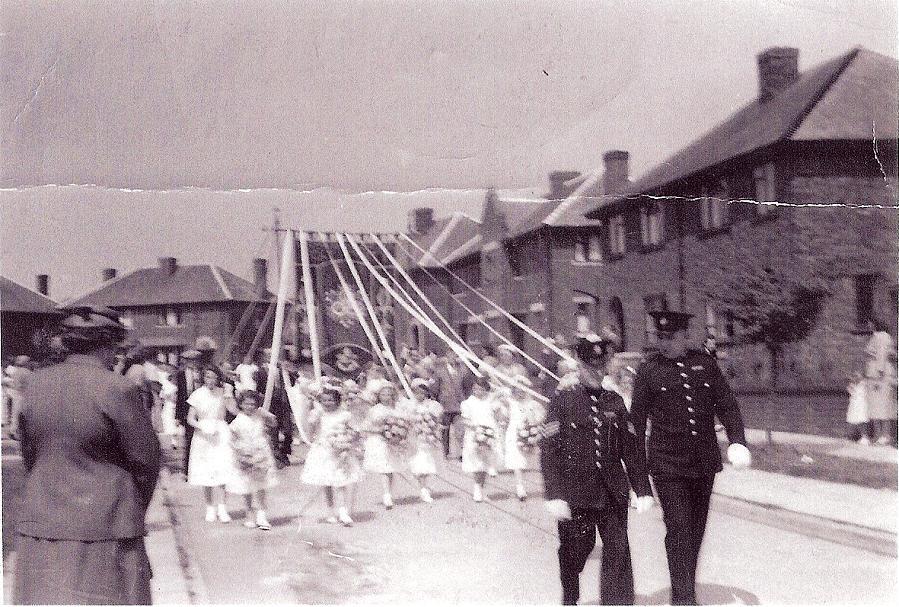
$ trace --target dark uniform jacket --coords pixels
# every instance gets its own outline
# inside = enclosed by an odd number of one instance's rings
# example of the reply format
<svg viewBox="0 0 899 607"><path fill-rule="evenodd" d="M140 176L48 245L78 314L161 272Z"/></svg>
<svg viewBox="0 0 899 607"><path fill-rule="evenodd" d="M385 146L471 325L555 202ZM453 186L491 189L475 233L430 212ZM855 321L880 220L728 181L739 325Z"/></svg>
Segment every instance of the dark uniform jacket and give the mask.
<svg viewBox="0 0 899 607"><path fill-rule="evenodd" d="M556 390L549 403L545 426L545 436L541 443L541 464L544 480L544 496L546 500L563 499L572 507L601 508L610 505L627 506L631 485L637 495L652 495L646 471L645 454L639 446L622 399L617 393L601 389L593 390L580 383L570 387Z"/></svg>
<svg viewBox="0 0 899 607"><path fill-rule="evenodd" d="M176 396L175 419L185 426L190 406L187 400L192 392L203 385L203 381L202 372L198 369L192 369L188 367L183 367L177 371L175 381L177 392ZM187 376L189 372L191 374L193 381L189 382ZM194 384L191 389L191 383Z"/></svg>
<svg viewBox="0 0 899 607"><path fill-rule="evenodd" d="M644 436L648 418L651 422L647 447L649 471L655 477L682 477L695 478L714 474L722 470L722 461L715 428L715 417L725 426L729 442L745 444L744 426L737 402L715 359L701 351L689 351L682 358L670 359L660 354L653 355L641 365L636 375L632 399L631 415L637 436Z"/></svg>
<svg viewBox="0 0 899 607"><path fill-rule="evenodd" d="M129 380L106 369L98 358L71 354L63 363L34 372L26 392L21 417L23 463L28 472L17 530L27 536L65 540L94 541L133 538L145 535L144 518L155 488L160 466L160 446L148 412L141 402L139 388Z"/></svg>

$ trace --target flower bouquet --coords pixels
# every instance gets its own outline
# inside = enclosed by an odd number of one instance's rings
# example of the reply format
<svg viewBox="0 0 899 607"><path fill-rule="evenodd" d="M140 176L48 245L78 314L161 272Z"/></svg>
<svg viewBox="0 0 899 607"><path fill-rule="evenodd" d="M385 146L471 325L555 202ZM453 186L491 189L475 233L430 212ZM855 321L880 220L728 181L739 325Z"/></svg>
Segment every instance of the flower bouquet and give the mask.
<svg viewBox="0 0 899 607"><path fill-rule="evenodd" d="M483 454L488 454L492 451L494 443L496 439L496 433L495 429L489 426L477 425L474 429L474 439L477 449Z"/></svg>
<svg viewBox="0 0 899 607"><path fill-rule="evenodd" d="M518 430L517 437L517 443L520 450L525 451L533 451L538 445L543 435L543 428L541 423L534 422L533 420L526 418Z"/></svg>
<svg viewBox="0 0 899 607"><path fill-rule="evenodd" d="M332 428L325 436L325 443L333 453L336 460L339 466L343 467L347 465L351 458L359 455L360 447L360 436L358 432L345 423Z"/></svg>
<svg viewBox="0 0 899 607"><path fill-rule="evenodd" d="M442 427L439 413L432 411L423 411L418 414L416 422L418 433L422 440L428 444L433 445L440 444L441 441L440 434Z"/></svg>
<svg viewBox="0 0 899 607"><path fill-rule="evenodd" d="M250 433L237 432L232 427L231 434L231 441L232 451L235 463L240 473L245 474L255 480L262 481L272 468L274 461L267 442L260 441Z"/></svg>
<svg viewBox="0 0 899 607"><path fill-rule="evenodd" d="M403 417L391 415L385 418L382 424L380 433L389 446L398 447L403 446L407 441L410 429L410 424L408 420Z"/></svg>

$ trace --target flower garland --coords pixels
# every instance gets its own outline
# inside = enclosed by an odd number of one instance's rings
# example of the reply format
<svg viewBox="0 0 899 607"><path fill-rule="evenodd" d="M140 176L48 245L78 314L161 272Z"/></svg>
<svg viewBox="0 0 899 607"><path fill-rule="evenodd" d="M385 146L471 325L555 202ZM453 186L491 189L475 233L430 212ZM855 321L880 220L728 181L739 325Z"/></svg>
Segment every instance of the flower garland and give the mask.
<svg viewBox="0 0 899 607"><path fill-rule="evenodd" d="M396 415L390 415L385 418L381 426L380 433L389 446L399 447L405 445L410 432L410 423L406 418Z"/></svg>
<svg viewBox="0 0 899 607"><path fill-rule="evenodd" d="M418 413L416 421L416 429L419 436L425 443L432 445L441 444L441 439L440 435L442 427L441 420L439 414L432 410L425 410Z"/></svg>

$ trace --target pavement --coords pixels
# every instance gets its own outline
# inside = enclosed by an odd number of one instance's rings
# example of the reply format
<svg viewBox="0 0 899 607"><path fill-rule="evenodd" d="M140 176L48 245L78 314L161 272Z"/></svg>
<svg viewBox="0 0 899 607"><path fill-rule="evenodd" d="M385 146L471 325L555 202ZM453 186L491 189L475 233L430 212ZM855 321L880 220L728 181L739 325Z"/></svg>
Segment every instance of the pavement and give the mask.
<svg viewBox="0 0 899 607"><path fill-rule="evenodd" d="M282 485L270 493L270 515L275 529L269 533L242 528L240 510L231 525L210 525L202 520L202 499L198 489L164 471L147 515L149 556L153 569L154 603L161 604L255 603L420 602L424 597L446 602L554 603L558 600L556 582L552 575L537 586L521 573L555 569L555 527L542 509L540 473L530 472L525 479L532 498L523 504L514 499L511 476L503 474L487 483L492 503L474 506L467 494L470 479L450 460L434 482L435 504L419 504L411 481L400 477L396 510L403 514L385 513L378 503L377 479L367 477L356 491L354 510L357 525L351 529L324 524L321 494L299 483L299 464L282 471ZM705 553L734 550L734 542L721 540L736 526L747 529L746 551L768 533L770 542L786 542L781 558L790 559L789 551L805 545L816 553L815 564L803 563L806 575L833 576L823 552L833 550L859 580L876 579L873 602L891 586L895 591L897 493L756 470L736 471L727 466L717 477ZM647 519L631 515L632 549L640 603L655 604L666 601L664 549L655 545L664 532L658 507ZM739 587L737 570L708 557L702 562L708 583L700 591L700 600L707 603L793 602L790 584L797 583L786 576L771 597ZM896 463L895 449L857 445L846 440L774 432L773 441L788 444L811 444L841 457ZM15 555L14 550L4 557L4 596L11 586ZM492 538L517 538L523 549L508 552ZM768 441L764 431L748 430L749 444ZM17 463L4 441L3 471ZM752 561L738 568L746 575L760 564ZM441 573L439 563L452 563L452 575ZM821 588L822 601L834 599ZM230 497L231 508L238 508L238 499ZM265 565L265 576L253 567Z"/></svg>

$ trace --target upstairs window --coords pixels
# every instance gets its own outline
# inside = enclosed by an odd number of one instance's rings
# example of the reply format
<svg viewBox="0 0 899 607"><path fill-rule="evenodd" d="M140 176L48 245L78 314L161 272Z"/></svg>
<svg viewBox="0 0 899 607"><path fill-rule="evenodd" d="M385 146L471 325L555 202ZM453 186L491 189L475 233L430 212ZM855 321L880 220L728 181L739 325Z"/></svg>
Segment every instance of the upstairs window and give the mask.
<svg viewBox="0 0 899 607"><path fill-rule="evenodd" d="M598 262L603 260L601 240L599 234L584 234L579 236L575 242L574 251L574 260L577 262Z"/></svg>
<svg viewBox="0 0 899 607"><path fill-rule="evenodd" d="M172 307L166 307L159 310L157 320L157 324L160 326L176 327L182 325L182 315L179 309Z"/></svg>
<svg viewBox="0 0 899 607"><path fill-rule="evenodd" d="M663 213L661 207L656 201L651 204L641 208L641 236L643 247L652 247L662 245L664 233L663 224Z"/></svg>
<svg viewBox="0 0 899 607"><path fill-rule="evenodd" d="M873 274L864 274L855 276L856 306L856 319L857 327L861 329L866 329L873 323L874 317L874 301L875 285L877 276Z"/></svg>
<svg viewBox="0 0 899 607"><path fill-rule="evenodd" d="M757 167L753 171L755 190L755 199L759 202L773 202L777 200L775 173L774 163L767 163ZM755 204L757 216L767 216L774 210L774 206L763 204Z"/></svg>
<svg viewBox="0 0 899 607"><path fill-rule="evenodd" d="M122 325L131 330L134 326L134 318L132 310L127 310L122 312L120 316L120 321Z"/></svg>
<svg viewBox="0 0 899 607"><path fill-rule="evenodd" d="M612 255L624 255L626 251L626 235L624 223L624 216L620 214L612 217L609 222L609 248Z"/></svg>
<svg viewBox="0 0 899 607"><path fill-rule="evenodd" d="M725 188L716 195L710 195L705 188L702 189L701 204L701 226L704 231L713 231L721 229L727 225L727 193Z"/></svg>

